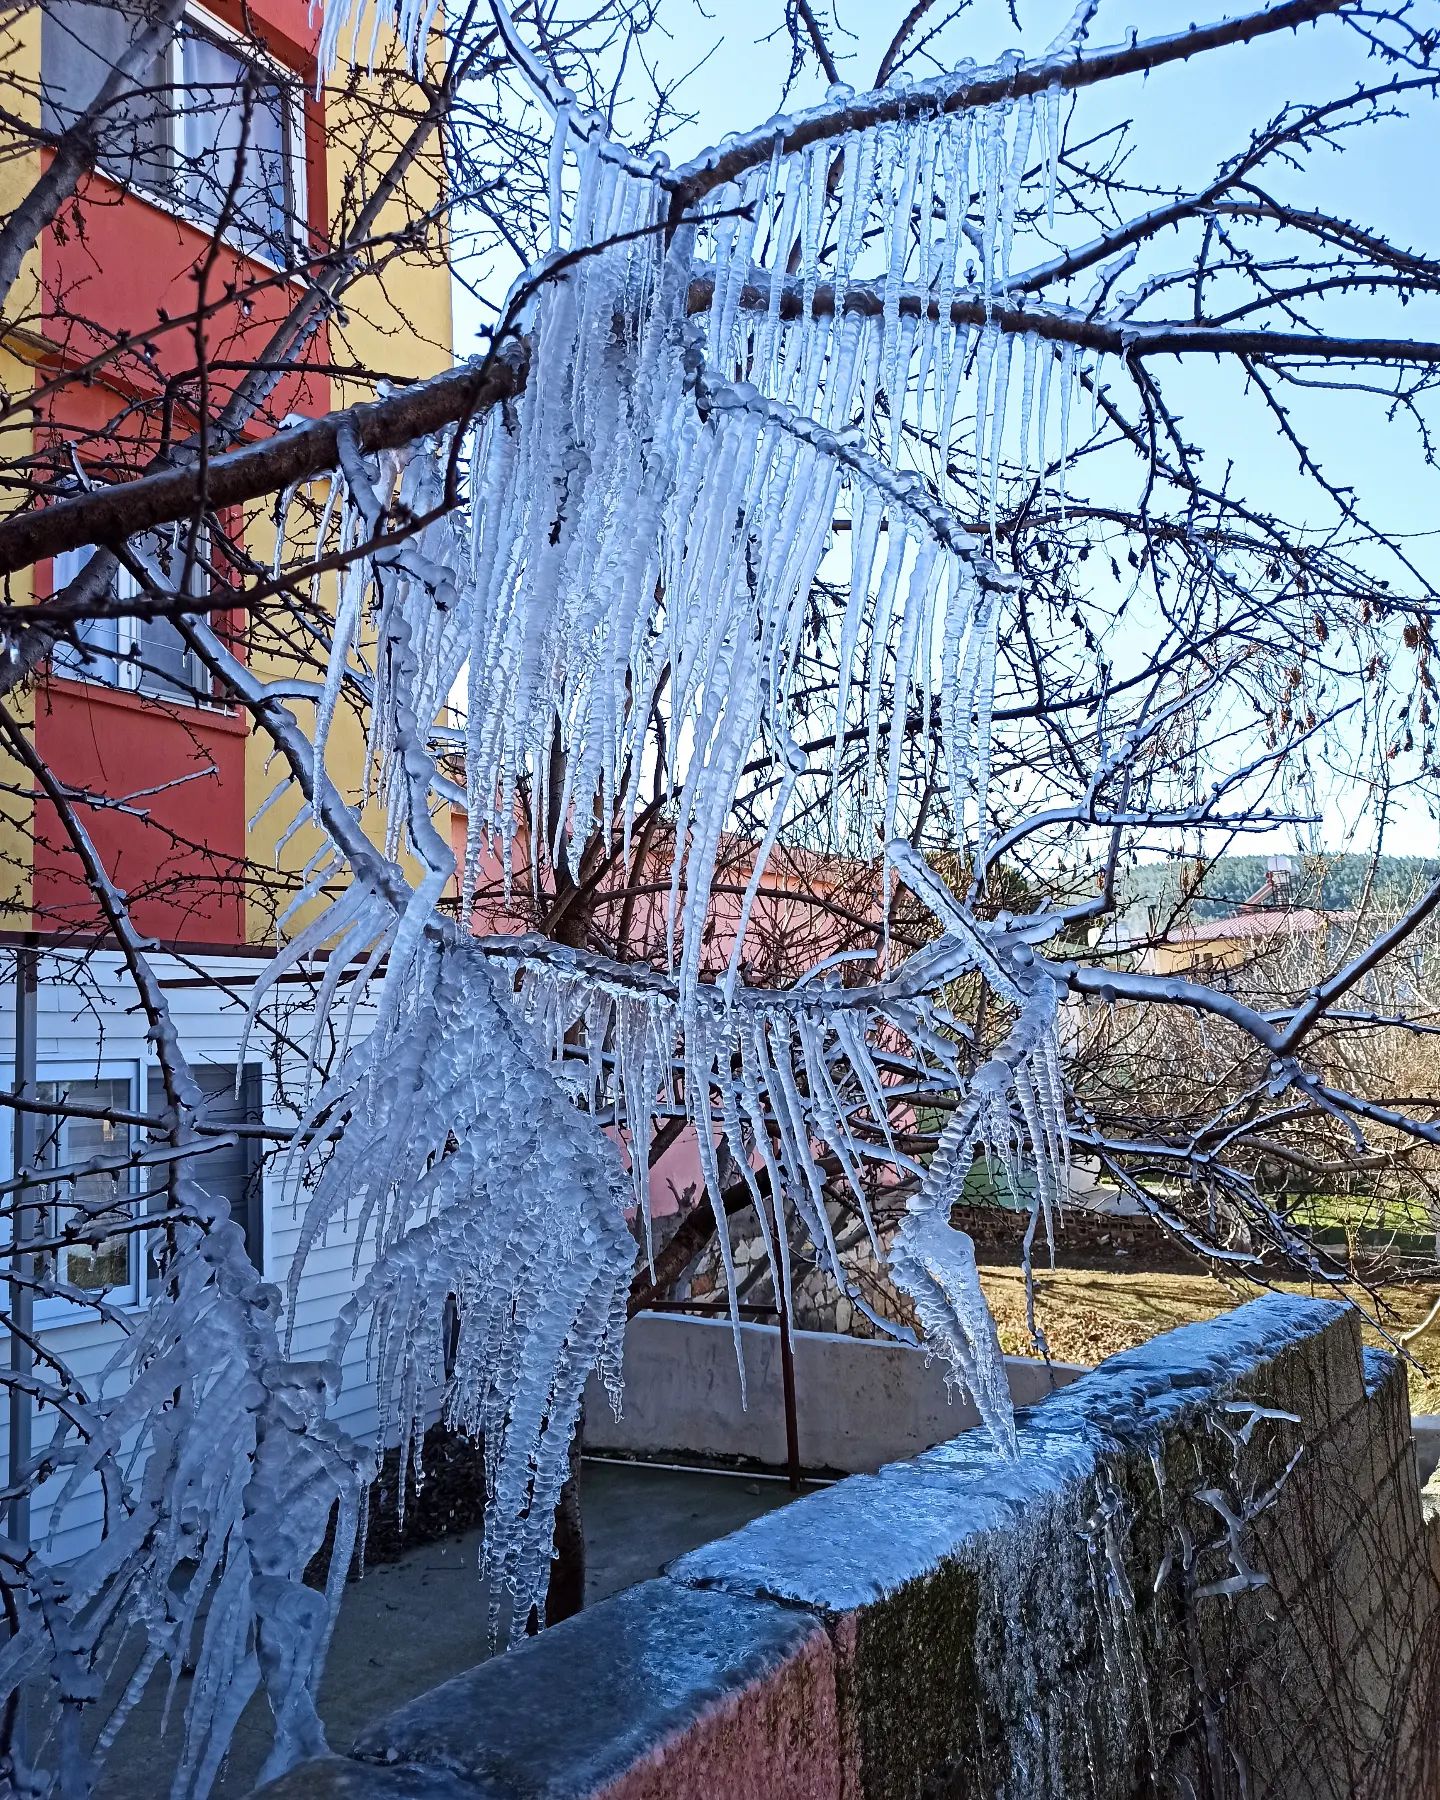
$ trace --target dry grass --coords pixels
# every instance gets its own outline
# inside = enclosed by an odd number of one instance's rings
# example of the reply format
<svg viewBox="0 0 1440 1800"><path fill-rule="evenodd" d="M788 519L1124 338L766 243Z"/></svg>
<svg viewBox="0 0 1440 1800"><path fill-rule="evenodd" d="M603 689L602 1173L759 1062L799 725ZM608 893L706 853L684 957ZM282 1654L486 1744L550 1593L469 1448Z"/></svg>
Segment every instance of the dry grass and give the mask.
<svg viewBox="0 0 1440 1800"><path fill-rule="evenodd" d="M1261 1292L1254 1284L1201 1272L1179 1273L1062 1266L1053 1271L1037 1272L1037 1320L1054 1359L1090 1365L1174 1327L1230 1309ZM1010 1354L1035 1354L1026 1329L1024 1278L1017 1267L988 1263L981 1268L982 1284L996 1317L1003 1349ZM1417 1363L1409 1372L1413 1412L1440 1413L1440 1322L1440 1318L1408 1346ZM1424 1318L1440 1294L1435 1284L1391 1286L1383 1290L1381 1324L1397 1337ZM1288 1292L1337 1296L1333 1289L1296 1281L1280 1281L1273 1285ZM1364 1329L1365 1342L1387 1347L1383 1333L1367 1323ZM1373 1302L1357 1288L1348 1295L1373 1312Z"/></svg>

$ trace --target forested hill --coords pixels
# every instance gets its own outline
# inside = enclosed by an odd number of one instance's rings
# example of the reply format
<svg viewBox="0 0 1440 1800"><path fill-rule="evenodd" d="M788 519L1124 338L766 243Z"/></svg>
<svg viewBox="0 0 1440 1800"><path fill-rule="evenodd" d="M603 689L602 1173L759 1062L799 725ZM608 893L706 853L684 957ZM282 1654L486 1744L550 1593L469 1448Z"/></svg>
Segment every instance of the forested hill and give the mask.
<svg viewBox="0 0 1440 1800"><path fill-rule="evenodd" d="M1310 858L1291 856L1292 887L1296 903L1329 911L1351 911L1360 903L1373 868L1369 905L1385 910L1400 908L1440 875L1440 859L1388 855L1375 859L1354 853ZM1260 889L1266 876L1267 856L1244 854L1217 858L1204 872L1189 909L1192 919L1224 917ZM1182 892L1193 885L1197 873L1195 863L1166 861L1141 864L1124 871L1116 883L1127 907L1142 901L1174 905Z"/></svg>

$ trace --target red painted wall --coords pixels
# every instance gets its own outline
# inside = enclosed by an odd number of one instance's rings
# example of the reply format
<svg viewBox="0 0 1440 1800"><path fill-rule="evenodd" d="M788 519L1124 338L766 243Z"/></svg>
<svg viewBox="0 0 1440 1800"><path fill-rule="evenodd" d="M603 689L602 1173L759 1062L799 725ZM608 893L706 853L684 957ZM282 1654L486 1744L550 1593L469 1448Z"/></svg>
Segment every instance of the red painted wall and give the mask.
<svg viewBox="0 0 1440 1800"><path fill-rule="evenodd" d="M103 353L106 359L100 378L118 393L145 399L159 395L168 376L195 369L198 358L194 327L187 321L203 301L207 315L201 327L210 376L210 404L219 406L245 372L243 366L257 358L302 291L298 283L264 264L243 257L159 202L96 173L88 178L41 244L42 328L55 364L72 369ZM309 24L307 0L220 0L208 8L297 74L306 90L305 156L307 217L318 249L325 244L328 207L323 102L313 96L316 25ZM331 405L328 378L303 371L280 382L249 432L258 436L292 412L321 413ZM323 366L330 352L324 325L308 345L308 360ZM158 420L150 417L129 427L144 436L154 433ZM115 334L124 332L136 347L115 353Z"/></svg>
<svg viewBox="0 0 1440 1800"><path fill-rule="evenodd" d="M103 379L118 393L111 414L120 410L120 395L158 396L167 377L195 370L198 358L191 316L202 302L211 309L202 326L212 407L222 405L298 297L299 287L276 272L243 258L223 244L216 246L203 291L194 276L212 247L209 236L185 220L97 175L90 178L82 192L83 230L47 234L42 248L43 331L59 367L72 368L113 349L116 334L124 332L138 347L108 356ZM292 412L324 412L329 406L329 382L324 376L303 371L280 380L251 431L257 436ZM312 360L323 361L329 352L323 328L309 347ZM159 428L159 414L152 411L140 426L142 443ZM239 289L243 299L231 304L226 291ZM183 414L174 428L185 430Z"/></svg>
<svg viewBox="0 0 1440 1800"><path fill-rule="evenodd" d="M121 801L129 810L83 806L76 808L117 887L137 896L131 912L139 929L165 939L221 944L243 942L243 894L239 876L245 837L244 792L245 721L194 707L170 707L95 685L52 678L36 697L36 751L68 787ZM33 880L37 929L103 931L106 926L53 806L37 804Z"/></svg>
<svg viewBox="0 0 1440 1800"><path fill-rule="evenodd" d="M111 807L80 806L79 813L116 885L139 896L133 914L141 929L164 938L228 944L243 942L243 897L238 877L245 846L245 718L193 705L167 704L101 685L51 675L37 692L34 734L37 752L58 778L72 789L122 803ZM36 929L106 929L74 851L52 806L37 805L32 901ZM83 434L99 433L113 416L115 396L103 390L68 386L57 397L71 428ZM42 592L50 588L51 568L38 569Z"/></svg>
<svg viewBox="0 0 1440 1800"><path fill-rule="evenodd" d="M141 929L163 939L232 945L244 941L245 719L206 709L163 704L94 684L51 677L36 695L35 748L59 779L74 789L121 804L77 809L114 882L134 898L132 915ZM136 347L107 359L94 388L67 381L41 409L37 435L75 438L96 473L113 475L148 460L161 414L153 404L170 374L195 367L196 346L191 326L162 328L196 308L198 270L213 253L210 236L165 208L96 174L42 242L43 331L51 347L39 379L60 378L113 346L117 332L149 338L149 356ZM295 283L221 245L215 247L205 283L216 308L203 328L207 359L244 364L263 347L300 292ZM41 801L36 814L33 886L35 925L48 930L104 931L105 923L53 807ZM312 21L308 0L212 0L210 11L254 38L312 87L319 12ZM328 377L303 370L280 383L249 433L256 436L290 412L323 412L331 403ZM307 200L311 226L323 239L327 210L325 142L321 102L310 98L306 111ZM209 404L219 405L244 370L214 369ZM311 359L324 363L329 345L323 329L311 345ZM141 402L118 428L109 429L131 400ZM170 429L183 434L188 420L178 411ZM41 567L38 585L45 592L51 571Z"/></svg>

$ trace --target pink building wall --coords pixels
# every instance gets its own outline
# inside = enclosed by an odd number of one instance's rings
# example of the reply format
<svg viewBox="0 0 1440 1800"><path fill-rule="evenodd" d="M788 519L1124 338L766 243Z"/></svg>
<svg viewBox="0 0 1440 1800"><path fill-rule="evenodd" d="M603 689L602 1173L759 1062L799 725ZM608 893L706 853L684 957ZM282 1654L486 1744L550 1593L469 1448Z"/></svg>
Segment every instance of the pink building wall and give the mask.
<svg viewBox="0 0 1440 1800"><path fill-rule="evenodd" d="M855 859L778 846L771 856L748 921L744 973L752 983L772 985L793 981L816 963L852 943L867 924L878 932L880 922L872 869ZM628 954L659 964L664 963L672 865L669 840L637 860L632 882L621 869L610 886L615 896L598 904L595 917L602 931L618 931L625 886L637 888L624 933ZM506 900L502 854L494 846L481 849L471 925L478 936L534 930L536 920L523 909L528 885L529 839L522 826L509 851L514 898ZM724 840L717 869L702 961L704 977L721 977L733 953L744 896L753 868L754 843L737 837ZM666 1217L704 1198L704 1184L696 1135L689 1126L651 1167L651 1216ZM467 823L464 813L452 808L451 839L458 866L465 859Z"/></svg>

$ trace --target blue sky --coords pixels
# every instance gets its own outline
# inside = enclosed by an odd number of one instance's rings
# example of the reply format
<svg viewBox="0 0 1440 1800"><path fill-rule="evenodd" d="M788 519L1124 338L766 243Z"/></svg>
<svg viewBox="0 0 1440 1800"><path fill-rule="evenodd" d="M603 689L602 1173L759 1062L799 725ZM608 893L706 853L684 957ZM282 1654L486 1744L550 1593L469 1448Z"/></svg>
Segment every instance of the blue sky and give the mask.
<svg viewBox="0 0 1440 1800"><path fill-rule="evenodd" d="M1163 186L1198 185L1284 103L1332 96L1380 73L1353 32L1330 20L1317 27L1209 56L1201 68L1173 67L1081 95L1070 135L1088 135L1129 116L1136 122L1133 177ZM670 140L672 162L764 120L779 107L789 57L781 0L669 0L661 11L669 31L645 46L656 67L671 77L700 63L677 97L697 117ZM1269 188L1373 227L1405 245L1434 252L1438 236L1433 115L1420 104L1411 118L1382 121L1355 134L1343 152L1322 151L1306 168L1269 177ZM1412 427L1387 423L1378 403L1328 394L1290 397L1328 476L1355 486L1368 516L1387 528L1417 534L1438 528L1436 470L1426 468ZM1207 446L1207 472L1217 481L1232 460L1250 499L1318 528L1331 522L1324 500L1297 477L1294 454L1241 393L1236 370L1201 367L1163 370L1164 385L1193 439ZM998 0L979 0L942 38L945 62L966 55L981 63L1014 46L1032 55L1045 47L1074 11L1073 0L1018 0L1019 34ZM855 89L867 88L906 3L839 0L839 19L847 34L831 40L846 79ZM1137 25L1146 36L1182 29L1201 12L1193 0L1103 0L1089 40L1094 46L1124 39ZM1440 336L1440 309L1367 297L1334 310L1331 329L1378 334ZM1358 795L1340 784L1322 795L1326 849L1364 843ZM1432 819L1410 806L1387 833L1387 847L1415 854L1440 852L1440 833ZM819 72L805 76L785 103L787 110L822 98L827 84ZM462 295L457 318L457 348L470 349L478 314ZM1440 539L1421 539L1414 547L1415 561L1440 578ZM1176 241L1177 259L1191 253Z"/></svg>

